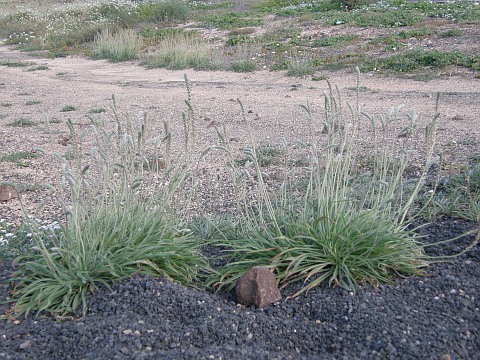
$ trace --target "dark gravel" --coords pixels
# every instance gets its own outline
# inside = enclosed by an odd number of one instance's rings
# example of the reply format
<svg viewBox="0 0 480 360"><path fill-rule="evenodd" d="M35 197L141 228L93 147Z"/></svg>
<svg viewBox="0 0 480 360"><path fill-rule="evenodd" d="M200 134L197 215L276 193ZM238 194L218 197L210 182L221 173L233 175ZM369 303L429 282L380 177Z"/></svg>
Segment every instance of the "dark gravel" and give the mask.
<svg viewBox="0 0 480 360"><path fill-rule="evenodd" d="M354 295L342 289L322 286L295 300L282 301L263 310L237 305L232 294L222 293L214 294L187 288L165 280L144 276L138 276L115 284L112 292L104 288L98 290L89 298L89 312L85 318L58 322L47 316L23 319L16 326L12 321L0 320L0 358L13 359L255 359L480 359L480 246L450 263L436 264L428 268L428 276L399 279L396 283L378 288L364 287ZM424 241L436 241L458 235L473 227L472 223L449 220L434 224L423 231L429 235ZM443 254L464 248L472 238L428 250L432 254ZM0 275L2 283L12 270L8 264L0 264ZM283 290L284 298L295 291L298 286L291 286ZM7 289L4 285L0 290L0 299L7 297Z"/></svg>

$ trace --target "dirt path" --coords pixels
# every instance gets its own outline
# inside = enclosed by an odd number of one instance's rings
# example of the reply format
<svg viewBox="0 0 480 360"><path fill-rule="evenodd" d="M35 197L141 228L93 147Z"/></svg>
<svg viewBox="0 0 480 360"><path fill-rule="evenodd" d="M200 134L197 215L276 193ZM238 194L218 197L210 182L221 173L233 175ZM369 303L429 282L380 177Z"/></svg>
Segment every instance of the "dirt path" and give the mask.
<svg viewBox="0 0 480 360"><path fill-rule="evenodd" d="M30 66L18 67L0 66L0 153L4 155L40 147L47 152L66 152L58 140L59 134L67 133L66 120L70 119L76 124L88 124L87 116L93 109L106 109L108 117L112 94L116 99L119 109L132 115L147 111L153 131L162 127L162 120L170 121L174 132L182 132L181 112L185 110L186 89L183 75L188 75L191 85L193 102L197 115L197 128L200 151L217 142L213 129L215 124L225 124L235 146L240 148L251 143L279 143L284 140L302 139L309 135L305 112L299 105L310 102L315 115L321 115L323 102L322 95L327 88L327 82L285 77L284 73L263 71L250 74L243 74L224 72L172 71L160 69L148 70L135 63L112 64L106 61L93 61L78 57L50 59L34 58L6 46L0 46L0 61L29 62ZM364 111L380 115L393 106L403 105L406 113L414 109L420 116L418 129L425 125L433 116L437 91L442 93L438 139L439 149L453 159L480 152L480 79L475 79L471 72L424 82L385 76L374 73L361 75L361 96L360 105ZM29 167L20 167L11 162L0 162L0 181L29 184L37 190L43 182L51 180L54 172L48 157L31 159ZM354 101L356 74L348 72L319 73L338 86L344 100ZM14 200L0 203L0 218L18 216L19 203ZM32 191L22 194L28 207L40 201L42 191ZM252 132L247 131L241 119L237 98L243 101L247 118L252 124ZM20 118L36 121L37 126L20 128L6 125ZM66 106L74 106L77 110L66 112L61 110Z"/></svg>

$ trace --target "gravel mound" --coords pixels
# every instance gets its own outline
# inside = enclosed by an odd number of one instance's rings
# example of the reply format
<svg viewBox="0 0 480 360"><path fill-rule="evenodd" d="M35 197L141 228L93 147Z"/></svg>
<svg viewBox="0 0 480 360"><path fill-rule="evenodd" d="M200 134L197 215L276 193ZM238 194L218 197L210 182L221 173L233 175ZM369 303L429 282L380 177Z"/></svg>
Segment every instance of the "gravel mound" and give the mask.
<svg viewBox="0 0 480 360"><path fill-rule="evenodd" d="M282 290L283 300L265 309L238 306L230 293L212 293L184 287L166 280L145 276L138 276L115 283L111 291L103 287L89 297L89 312L85 318L58 322L46 315L24 319L18 324L6 320L0 321L0 358L11 359L229 359L378 359L480 359L480 246L451 262L432 265L428 270L428 276L399 279L396 283L376 288L365 286L354 295L342 289L322 286L295 300L284 300L300 286L294 285ZM423 230L427 236L424 241L437 241L455 236L472 228L475 224L450 220L434 224ZM431 255L443 255L463 249L474 237L427 250ZM9 264L0 264L0 282L4 282L11 272ZM4 285L0 289L0 299L6 299L8 289Z"/></svg>

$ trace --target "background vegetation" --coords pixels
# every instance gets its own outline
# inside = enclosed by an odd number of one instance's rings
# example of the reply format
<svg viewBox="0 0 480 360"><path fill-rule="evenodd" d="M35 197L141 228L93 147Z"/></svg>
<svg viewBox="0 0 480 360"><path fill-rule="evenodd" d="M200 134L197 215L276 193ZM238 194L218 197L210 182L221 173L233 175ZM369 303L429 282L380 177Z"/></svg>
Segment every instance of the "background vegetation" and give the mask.
<svg viewBox="0 0 480 360"><path fill-rule="evenodd" d="M478 48L472 47L471 52L464 49L442 50L431 49L430 45L449 37L461 39L480 22L480 9L473 1L459 1L444 3L424 1L413 2L400 0L297 0L293 1L267 0L247 4L218 0L210 2L173 0L165 1L107 1L97 0L89 2L74 1L66 4L51 1L41 6L19 6L7 1L6 12L0 16L0 35L6 42L28 51L48 50L48 56L62 56L71 53L119 61L139 59L148 67L221 69L245 72L261 69L286 70L290 76L307 76L318 70L359 67L363 70L401 73L434 72L453 66L479 70ZM313 25L331 26L340 28L343 33L325 35L311 34L303 30ZM383 35L359 36L358 28L380 29ZM216 35L210 35L209 29L217 29ZM245 51L246 44L250 44L250 51Z"/></svg>

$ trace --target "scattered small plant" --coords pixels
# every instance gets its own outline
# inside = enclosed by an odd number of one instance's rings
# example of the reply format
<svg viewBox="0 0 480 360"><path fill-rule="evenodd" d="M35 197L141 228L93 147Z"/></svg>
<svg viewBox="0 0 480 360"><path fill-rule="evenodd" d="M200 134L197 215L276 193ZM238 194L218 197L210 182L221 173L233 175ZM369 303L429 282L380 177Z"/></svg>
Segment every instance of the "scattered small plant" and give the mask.
<svg viewBox="0 0 480 360"><path fill-rule="evenodd" d="M41 65L39 66L33 67L27 70L28 71L39 71L48 70L49 68L49 67L45 65Z"/></svg>
<svg viewBox="0 0 480 360"><path fill-rule="evenodd" d="M2 60L1 62L0 60L0 65L8 67L25 67L30 66L30 63L20 61L6 60Z"/></svg>
<svg viewBox="0 0 480 360"><path fill-rule="evenodd" d="M294 56L293 58L288 61L286 65L287 71L286 75L294 77L304 77L308 75L311 75L315 72L315 68L308 59L298 57Z"/></svg>
<svg viewBox="0 0 480 360"><path fill-rule="evenodd" d="M445 52L434 50L425 51L421 49L416 49L414 50L385 58L373 61L368 64L364 64L363 67L366 70L371 70L375 69L380 70L388 70L401 73L411 72L421 67L442 68L450 65L457 66L472 67L474 63L472 58L460 51Z"/></svg>
<svg viewBox="0 0 480 360"><path fill-rule="evenodd" d="M17 127L28 127L35 126L38 124L34 121L26 118L19 118L7 124L8 126Z"/></svg>
<svg viewBox="0 0 480 360"><path fill-rule="evenodd" d="M104 108L94 108L96 109L92 109L88 112L91 114L96 114L105 113L106 111L106 109Z"/></svg>
<svg viewBox="0 0 480 360"><path fill-rule="evenodd" d="M26 105L29 106L36 105L41 103L41 101L37 100L30 100L26 102Z"/></svg>
<svg viewBox="0 0 480 360"><path fill-rule="evenodd" d="M17 162L21 162L22 160L31 159L37 158L40 155L36 152L28 151L21 151L13 153L0 156L0 161Z"/></svg>
<svg viewBox="0 0 480 360"><path fill-rule="evenodd" d="M285 155L285 150L279 145L267 143L258 146L253 149L249 148L243 149L243 157L236 162L240 165L244 165L250 161L251 154L255 153L256 160L261 167L268 166L274 164L278 164L280 161L282 156Z"/></svg>
<svg viewBox="0 0 480 360"><path fill-rule="evenodd" d="M61 112L69 112L76 111L77 109L77 107L72 105L65 105L61 110Z"/></svg>
<svg viewBox="0 0 480 360"><path fill-rule="evenodd" d="M241 60L232 64L231 69L235 72L254 72L256 69L256 65L253 61L247 60Z"/></svg>
<svg viewBox="0 0 480 360"><path fill-rule="evenodd" d="M250 35L256 32L255 28L247 27L242 27L244 28L239 28L230 30L228 34L230 36L231 36Z"/></svg>
<svg viewBox="0 0 480 360"><path fill-rule="evenodd" d="M462 35L462 31L459 29L453 28L451 29L450 29L440 33L439 36L442 37L446 38L447 37L457 37Z"/></svg>
<svg viewBox="0 0 480 360"><path fill-rule="evenodd" d="M228 13L212 15L208 17L205 21L205 25L222 29L229 29L247 27L255 26L259 26L263 24L263 20L257 15L245 13L233 12L228 12Z"/></svg>
<svg viewBox="0 0 480 360"><path fill-rule="evenodd" d="M338 47L343 46L352 42L356 39L357 39L357 36L352 34L348 34L350 35L329 36L325 36L321 38L317 39L313 42L312 46L317 47Z"/></svg>

